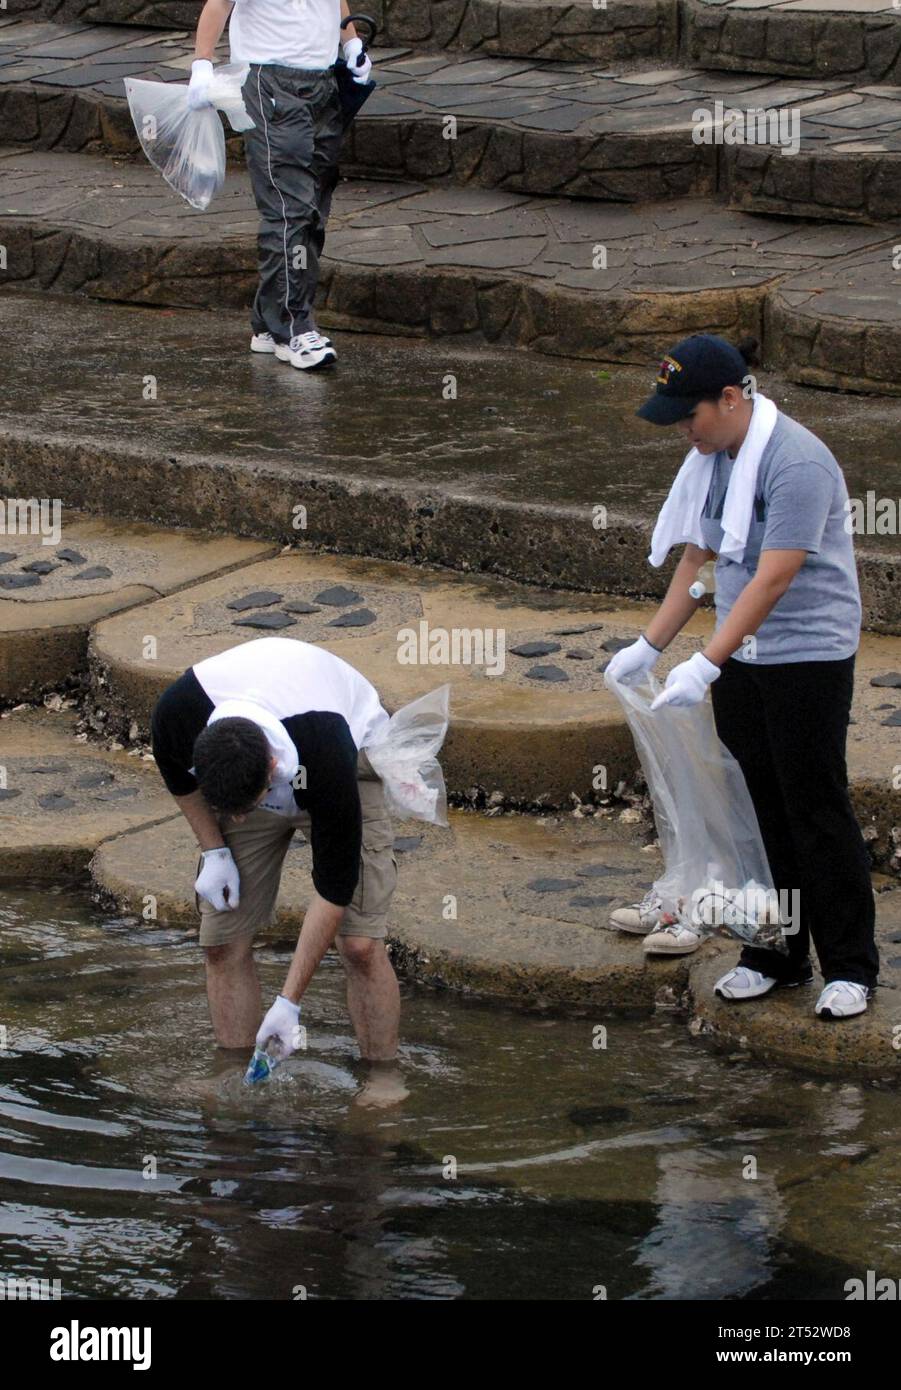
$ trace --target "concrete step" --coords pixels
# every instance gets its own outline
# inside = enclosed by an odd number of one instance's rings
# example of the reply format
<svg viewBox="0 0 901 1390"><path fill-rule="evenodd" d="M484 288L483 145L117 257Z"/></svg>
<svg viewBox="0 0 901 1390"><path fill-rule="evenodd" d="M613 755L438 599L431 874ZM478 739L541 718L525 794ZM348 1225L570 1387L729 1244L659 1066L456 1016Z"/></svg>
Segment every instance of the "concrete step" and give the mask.
<svg viewBox="0 0 901 1390"><path fill-rule="evenodd" d="M0 345L7 367L8 396L0 404L0 486L7 497L43 496L92 515L264 539L505 577L536 586L659 598L671 571L654 572L647 563L651 526L685 450L677 430L651 427L633 413L653 388L653 365L673 343L673 326L663 319L647 340L646 366L597 368L591 362L502 351L469 337L439 342L358 334L335 335L341 361L333 374L308 374L248 350L249 330L243 315L190 311L166 312L47 296L36 314L34 296L0 295ZM760 371L759 386L785 411L822 436L839 461L866 523L855 536L866 626L881 633L901 633L901 573L897 564L897 527L885 535L869 501L898 498L897 447L901 400L796 387L779 374ZM54 340L66 344L66 372L47 348L46 315L52 316Z"/></svg>
<svg viewBox="0 0 901 1390"><path fill-rule="evenodd" d="M123 750L111 751L76 734L74 711L64 709L55 713L32 709L0 714L4 780L0 786L0 882L56 883L84 876L96 848L106 837L119 836L172 817L173 803L153 764Z"/></svg>
<svg viewBox="0 0 901 1390"><path fill-rule="evenodd" d="M901 215L901 89L833 80L708 73L692 67L613 67L598 71L596 62L569 63L384 49L376 51L379 87L349 131L343 157L344 171L369 177L414 178L516 192L632 203L658 198L728 193L738 206L791 216L877 223ZM126 28L85 27L52 41L26 23L5 27L6 60L0 71L0 119L17 140L41 148L135 153L138 147L121 86L125 75L184 81L193 50L189 40L169 34L136 40ZM770 122L785 122L780 134L769 124L732 133L726 112L761 108ZM717 144L695 140L699 111L717 128ZM795 139L790 155L775 142ZM240 139L233 138L233 155L240 159Z"/></svg>
<svg viewBox="0 0 901 1390"><path fill-rule="evenodd" d="M704 198L626 207L375 180L343 182L336 191L317 302L332 326L486 341L608 362L636 364L657 361L663 347L689 332L754 333L763 341L766 362L795 380L816 381L816 372L829 373L828 385L897 395L901 390L893 364L901 345L901 270L892 267L898 231L891 225L853 228L844 224L805 226L733 211ZM0 208L0 234L7 253L1 281L8 287L69 293L147 305L235 308L249 305L255 288L257 216L246 173L231 173L215 208L201 215L175 196L151 167L92 156L0 150L4 195Z"/></svg>
<svg viewBox="0 0 901 1390"><path fill-rule="evenodd" d="M901 77L901 18L890 0L816 0L796 7L784 0L725 0L620 0L610 8L595 7L591 0L406 0L373 0L366 9L378 21L381 44L410 45L429 51L450 49L474 54L593 62L675 61L681 57L706 68L813 77L841 76L872 82L898 82ZM147 26L147 31L171 28L194 31L199 7L195 0L22 0L10 0L10 14L57 21L63 35L77 22Z"/></svg>
<svg viewBox="0 0 901 1390"><path fill-rule="evenodd" d="M689 974L684 960L646 960L639 939L607 929L607 919L613 907L632 900L637 889L658 871L659 857L639 851L613 826L515 816L488 818L475 813L452 812L447 830L414 821L396 823L398 883L388 927L393 958L404 973L423 982L535 1008L560 1007L651 1014L659 993L680 992ZM179 817L134 835L106 839L91 863L94 881L123 911L139 913L148 896L154 900L158 924L196 928L197 917L192 887L198 854L188 825ZM264 939L295 941L311 891L309 845L297 835L287 856L276 918Z"/></svg>
<svg viewBox="0 0 901 1390"><path fill-rule="evenodd" d="M88 636L91 625L99 619L173 593L200 580L229 571L274 552L273 544L186 531L176 532L134 522L124 525L81 515L59 505L60 531L54 539L52 501L42 515L37 505L16 513L12 523L8 513L9 499L4 499L4 527L0 540L0 703L33 698L86 671ZM46 563L52 567L49 573L39 573ZM38 564L38 573L27 567Z"/></svg>
<svg viewBox="0 0 901 1390"><path fill-rule="evenodd" d="M812 986L778 992L764 999L729 1004L713 994L713 985L736 962L736 947L722 940L711 941L692 961L688 989L692 1004L692 1031L726 1048L744 1048L750 1056L767 1063L794 1066L813 1073L898 1079L901 1074L901 1052L896 1045L901 1023L901 888L893 887L877 895L877 942L881 959L879 985L865 1014L844 1021L824 1022L817 1018L813 1008L824 983L816 966Z"/></svg>

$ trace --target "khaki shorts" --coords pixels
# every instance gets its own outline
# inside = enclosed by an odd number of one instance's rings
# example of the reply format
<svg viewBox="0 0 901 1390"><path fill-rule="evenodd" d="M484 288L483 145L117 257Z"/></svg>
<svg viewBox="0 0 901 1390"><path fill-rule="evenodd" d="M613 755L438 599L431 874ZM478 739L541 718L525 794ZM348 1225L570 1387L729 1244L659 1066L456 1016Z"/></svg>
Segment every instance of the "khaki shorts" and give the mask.
<svg viewBox="0 0 901 1390"><path fill-rule="evenodd" d="M237 908L219 911L195 893L195 901L201 916L199 943L204 947L222 945L247 935L251 936L273 922L284 857L297 828L309 839L310 816L299 807L291 817L257 807L238 823L226 815L220 822L224 838L235 859L240 875L240 900ZM387 933L387 918L397 879L397 864L393 846L394 830L386 810L383 786L362 750L358 754L357 774L362 810L362 844L359 877L352 901L347 907L338 935L384 939Z"/></svg>

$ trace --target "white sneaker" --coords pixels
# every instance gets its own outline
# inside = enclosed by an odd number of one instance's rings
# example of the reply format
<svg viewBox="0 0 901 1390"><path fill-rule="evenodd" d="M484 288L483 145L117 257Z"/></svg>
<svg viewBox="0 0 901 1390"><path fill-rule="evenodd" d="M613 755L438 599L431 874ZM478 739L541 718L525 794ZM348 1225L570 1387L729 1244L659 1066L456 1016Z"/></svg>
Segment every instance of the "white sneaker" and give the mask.
<svg viewBox="0 0 901 1390"><path fill-rule="evenodd" d="M744 1000L762 996L774 989L779 982L775 979L745 966L737 966L719 979L714 986L714 994L728 1001Z"/></svg>
<svg viewBox="0 0 901 1390"><path fill-rule="evenodd" d="M865 1012L870 993L868 988L855 982L843 981L833 981L825 986L815 1007L816 1016L826 1019L836 1019L853 1016Z"/></svg>
<svg viewBox="0 0 901 1390"><path fill-rule="evenodd" d="M270 333L266 332L261 334L254 333L251 339L250 350L257 353L274 354L276 351L276 345L275 341Z"/></svg>
<svg viewBox="0 0 901 1390"><path fill-rule="evenodd" d="M302 370L316 370L332 365L337 361L337 354L333 346L324 339L316 332L311 331L291 338L289 360L293 366Z"/></svg>
<svg viewBox="0 0 901 1390"><path fill-rule="evenodd" d="M700 934L676 922L653 931L645 937L642 947L645 954L683 955L696 951L701 943Z"/></svg>
<svg viewBox="0 0 901 1390"><path fill-rule="evenodd" d="M654 930L660 923L663 912L662 901L652 888L640 902L615 909L610 915L609 921L611 925L622 931L634 934L644 935Z"/></svg>

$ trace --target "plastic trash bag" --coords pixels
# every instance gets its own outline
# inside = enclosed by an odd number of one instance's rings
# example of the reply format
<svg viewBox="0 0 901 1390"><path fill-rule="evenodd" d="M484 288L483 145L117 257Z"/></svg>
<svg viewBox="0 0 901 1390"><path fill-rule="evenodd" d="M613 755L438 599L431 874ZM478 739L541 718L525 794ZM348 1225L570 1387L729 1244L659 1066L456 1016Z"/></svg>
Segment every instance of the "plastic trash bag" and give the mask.
<svg viewBox="0 0 901 1390"><path fill-rule="evenodd" d="M204 210L221 188L225 175L225 136L218 111L225 112L233 131L243 131L254 127L244 105L241 90L249 70L248 64L227 64L215 67L208 94L213 105L190 110L187 103L188 84L159 82L128 78L124 80L128 102L137 135L146 156L171 187L197 209Z"/></svg>
<svg viewBox="0 0 901 1390"><path fill-rule="evenodd" d="M779 923L778 902L754 807L741 768L717 736L712 706L708 699L689 707L664 706L651 714L650 703L663 687L649 674L645 687L627 686L609 677L604 680L623 706L651 795L665 869L654 885L667 914L704 935L705 929L723 926L741 940L752 941L763 923Z"/></svg>
<svg viewBox="0 0 901 1390"><path fill-rule="evenodd" d="M369 761L384 783L386 803L390 814L400 818L415 818L444 827L448 825L446 790L443 774L435 756L442 745L448 728L450 684L446 684L398 709L383 727L374 743L364 746Z"/></svg>

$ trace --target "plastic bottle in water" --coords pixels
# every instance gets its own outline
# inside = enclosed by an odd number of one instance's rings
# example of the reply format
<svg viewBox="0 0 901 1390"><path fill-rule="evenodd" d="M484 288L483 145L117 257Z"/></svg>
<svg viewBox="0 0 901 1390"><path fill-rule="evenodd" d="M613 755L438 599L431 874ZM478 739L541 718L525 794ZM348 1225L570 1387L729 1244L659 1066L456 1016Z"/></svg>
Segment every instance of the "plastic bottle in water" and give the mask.
<svg viewBox="0 0 901 1390"><path fill-rule="evenodd" d="M280 1060L264 1049L255 1048L244 1077L244 1084L251 1085L268 1079Z"/></svg>
<svg viewBox="0 0 901 1390"><path fill-rule="evenodd" d="M689 595L695 599L702 599L706 593L714 594L716 589L715 572L715 560L705 562L699 569L696 580L689 587Z"/></svg>

